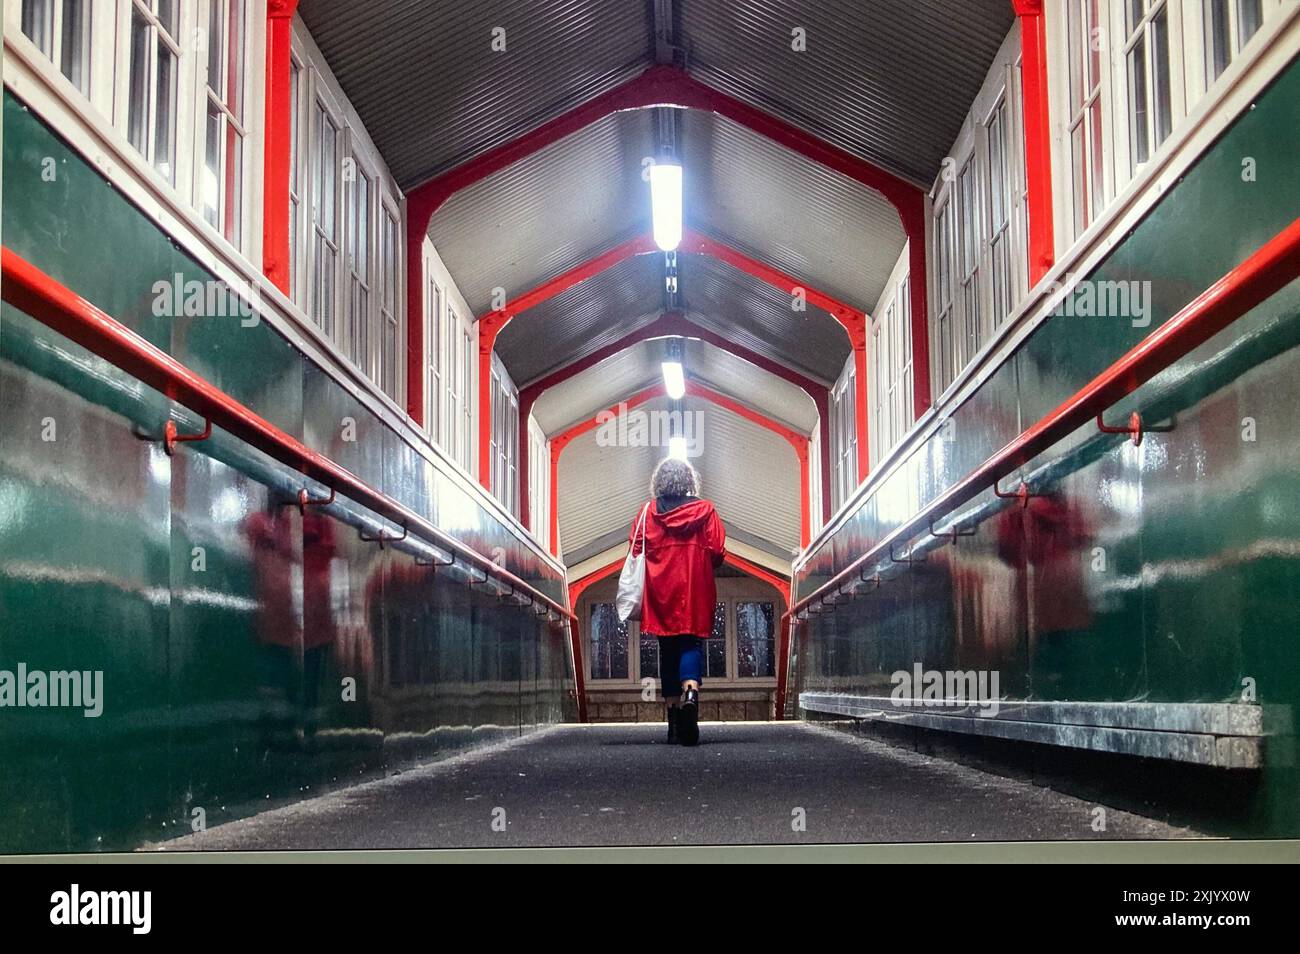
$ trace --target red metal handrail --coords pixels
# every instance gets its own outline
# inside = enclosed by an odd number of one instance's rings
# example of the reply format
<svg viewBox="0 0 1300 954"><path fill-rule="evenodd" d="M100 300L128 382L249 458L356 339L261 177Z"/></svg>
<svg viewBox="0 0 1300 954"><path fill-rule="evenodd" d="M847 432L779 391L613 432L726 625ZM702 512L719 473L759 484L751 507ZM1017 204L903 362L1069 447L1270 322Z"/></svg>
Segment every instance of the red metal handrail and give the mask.
<svg viewBox="0 0 1300 954"><path fill-rule="evenodd" d="M927 530L932 521L947 515L1085 424L1300 276L1300 217L1185 306L1181 310L1067 400L983 462L959 482L950 487L834 577L790 608L790 620L832 590L838 590L864 567L883 560L896 545Z"/></svg>
<svg viewBox="0 0 1300 954"><path fill-rule="evenodd" d="M565 619L574 619L569 609L449 535L396 500L371 487L349 471L285 433L6 247L0 250L0 291L4 300L136 378L285 465L342 494L502 582Z"/></svg>

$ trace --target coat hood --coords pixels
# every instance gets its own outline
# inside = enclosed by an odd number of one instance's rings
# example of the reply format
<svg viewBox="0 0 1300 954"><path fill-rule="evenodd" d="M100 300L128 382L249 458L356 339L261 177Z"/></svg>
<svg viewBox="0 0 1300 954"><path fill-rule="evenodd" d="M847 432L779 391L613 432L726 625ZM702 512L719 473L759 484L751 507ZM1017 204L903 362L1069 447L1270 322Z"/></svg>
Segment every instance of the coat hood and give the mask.
<svg viewBox="0 0 1300 954"><path fill-rule="evenodd" d="M665 512L661 512L658 503L651 506L650 513L669 534L689 534L695 532L707 521L714 509L710 501L703 499L690 499L675 506Z"/></svg>

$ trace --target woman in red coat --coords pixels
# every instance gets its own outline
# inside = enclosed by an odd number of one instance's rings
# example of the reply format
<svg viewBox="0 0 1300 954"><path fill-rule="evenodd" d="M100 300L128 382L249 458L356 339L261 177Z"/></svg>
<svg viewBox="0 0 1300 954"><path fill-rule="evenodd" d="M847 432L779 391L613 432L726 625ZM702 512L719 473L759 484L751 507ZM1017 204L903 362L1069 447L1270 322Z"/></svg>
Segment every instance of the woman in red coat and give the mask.
<svg viewBox="0 0 1300 954"><path fill-rule="evenodd" d="M658 637L662 691L667 705L668 739L690 746L698 743L698 710L702 671L702 640L711 636L716 599L714 568L722 564L725 554L725 530L712 503L698 497L699 481L695 469L685 460L666 458L656 468L651 480L652 502L647 505L644 532L646 560L641 633ZM640 512L628 538L635 554L641 552Z"/></svg>

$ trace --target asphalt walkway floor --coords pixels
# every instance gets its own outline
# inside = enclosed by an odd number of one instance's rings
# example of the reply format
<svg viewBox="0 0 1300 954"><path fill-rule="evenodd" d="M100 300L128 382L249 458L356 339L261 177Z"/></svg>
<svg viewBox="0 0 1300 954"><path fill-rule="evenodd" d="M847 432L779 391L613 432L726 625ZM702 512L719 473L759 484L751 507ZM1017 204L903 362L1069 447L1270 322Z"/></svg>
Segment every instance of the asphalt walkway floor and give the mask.
<svg viewBox="0 0 1300 954"><path fill-rule="evenodd" d="M805 723L705 723L698 748L666 745L662 725L558 725L510 742L417 767L149 847L167 850L280 850L492 847L874 843L1188 838L1197 833L1013 779ZM1097 831L1098 807L1104 809L1105 829Z"/></svg>

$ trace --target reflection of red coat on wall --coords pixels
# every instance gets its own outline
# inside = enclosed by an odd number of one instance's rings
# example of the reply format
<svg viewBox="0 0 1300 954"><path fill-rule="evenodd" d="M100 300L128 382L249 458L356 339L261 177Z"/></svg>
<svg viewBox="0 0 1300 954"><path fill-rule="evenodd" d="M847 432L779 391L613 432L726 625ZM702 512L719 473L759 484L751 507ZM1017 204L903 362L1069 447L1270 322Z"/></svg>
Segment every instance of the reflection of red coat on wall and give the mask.
<svg viewBox="0 0 1300 954"><path fill-rule="evenodd" d="M255 592L258 603L256 627L258 637L263 643L295 649L300 641L299 621L295 612L293 570L296 560L293 537L293 523L287 512L280 510L273 513L261 511L250 514L243 523L243 531L250 545L255 577Z"/></svg>
<svg viewBox="0 0 1300 954"><path fill-rule="evenodd" d="M661 498L650 503L645 523L646 574L640 631L649 635L664 636L692 634L706 638L712 634L716 595L714 568L723 562L725 555L725 530L711 501L694 498ZM640 516L639 510L628 539L635 552L641 552L641 541L637 532Z"/></svg>
<svg viewBox="0 0 1300 954"><path fill-rule="evenodd" d="M336 630L331 583L331 566L337 549L332 519L326 516L309 510L303 518L303 630L304 648L309 649L334 643Z"/></svg>
<svg viewBox="0 0 1300 954"><path fill-rule="evenodd" d="M1058 495L1030 497L1024 510L1014 505L1003 512L998 523L999 553L1003 560L1018 568L1025 562L1031 580L1030 625L1037 634L1088 629L1093 621L1084 575L1087 555L1083 549L1090 544L1092 533L1079 508Z"/></svg>

